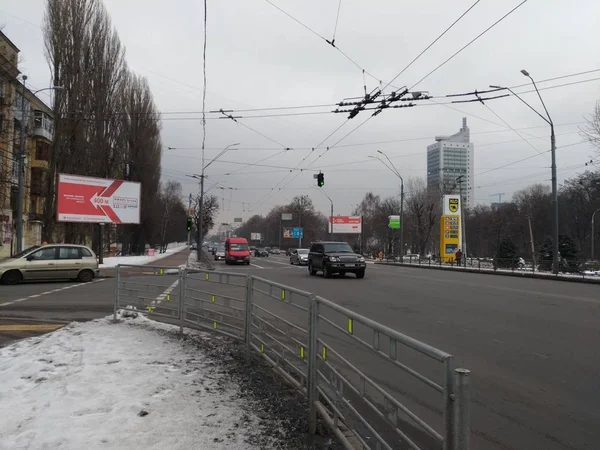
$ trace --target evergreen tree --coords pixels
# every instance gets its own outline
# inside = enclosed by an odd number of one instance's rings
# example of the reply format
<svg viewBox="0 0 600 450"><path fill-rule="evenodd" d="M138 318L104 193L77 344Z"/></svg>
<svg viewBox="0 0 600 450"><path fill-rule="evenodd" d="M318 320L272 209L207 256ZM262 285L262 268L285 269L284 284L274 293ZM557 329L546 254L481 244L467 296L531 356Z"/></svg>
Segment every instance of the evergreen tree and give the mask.
<svg viewBox="0 0 600 450"><path fill-rule="evenodd" d="M509 238L504 238L499 243L497 252L496 257L497 262L496 266L499 268L515 268L518 263L517 251L517 247L515 243Z"/></svg>
<svg viewBox="0 0 600 450"><path fill-rule="evenodd" d="M578 250L574 240L565 235L559 235L559 267L561 271L568 272L575 272L579 271L577 258ZM552 238L548 236L542 245L540 251L539 270L552 270L553 250L553 242Z"/></svg>

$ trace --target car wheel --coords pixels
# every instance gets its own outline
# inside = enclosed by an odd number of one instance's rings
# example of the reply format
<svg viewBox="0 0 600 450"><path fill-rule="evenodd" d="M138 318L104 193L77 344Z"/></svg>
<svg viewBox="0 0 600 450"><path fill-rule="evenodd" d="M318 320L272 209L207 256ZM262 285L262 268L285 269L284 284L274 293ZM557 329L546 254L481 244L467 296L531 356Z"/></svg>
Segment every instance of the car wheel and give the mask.
<svg viewBox="0 0 600 450"><path fill-rule="evenodd" d="M22 280L22 275L20 271L16 270L12 270L5 273L3 275L1 279L2 283L8 285L12 285L20 283Z"/></svg>
<svg viewBox="0 0 600 450"><path fill-rule="evenodd" d="M83 283L87 283L91 281L94 277L94 273L90 270L83 270L79 273L78 277L78 281L82 282Z"/></svg>
<svg viewBox="0 0 600 450"><path fill-rule="evenodd" d="M323 277L326 278L331 278L332 276L332 274L327 264L324 264L323 267Z"/></svg>
<svg viewBox="0 0 600 450"><path fill-rule="evenodd" d="M365 274L365 270L361 270L361 271L356 272L356 277L360 279L364 278Z"/></svg>
<svg viewBox="0 0 600 450"><path fill-rule="evenodd" d="M313 267L311 263L308 264L308 269L309 273L311 276L315 276L317 272L317 271L313 269Z"/></svg>

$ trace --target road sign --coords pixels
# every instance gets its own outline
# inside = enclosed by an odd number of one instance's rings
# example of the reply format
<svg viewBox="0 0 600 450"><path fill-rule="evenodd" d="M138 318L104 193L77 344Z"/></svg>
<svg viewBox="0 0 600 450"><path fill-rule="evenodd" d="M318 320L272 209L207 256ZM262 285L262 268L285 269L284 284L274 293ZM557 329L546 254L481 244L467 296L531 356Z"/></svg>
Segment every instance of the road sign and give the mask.
<svg viewBox="0 0 600 450"><path fill-rule="evenodd" d="M360 234L362 231L362 216L329 216L329 224L330 232L337 234Z"/></svg>
<svg viewBox="0 0 600 450"><path fill-rule="evenodd" d="M388 216L389 223L388 221L388 227L391 229L400 229L400 216L398 215L392 215Z"/></svg>
<svg viewBox="0 0 600 450"><path fill-rule="evenodd" d="M292 238L298 239L303 238L303 228L299 227L296 227L292 229Z"/></svg>
<svg viewBox="0 0 600 450"><path fill-rule="evenodd" d="M133 224L140 224L140 206L141 183L65 174L58 174L57 203L57 221L62 222Z"/></svg>
<svg viewBox="0 0 600 450"><path fill-rule="evenodd" d="M241 218L234 218L233 221L235 223L242 223L243 219Z"/></svg>
<svg viewBox="0 0 600 450"><path fill-rule="evenodd" d="M261 233L259 233L253 232L255 233L251 233L251 240L254 241L258 241L262 240L262 236Z"/></svg>
<svg viewBox="0 0 600 450"><path fill-rule="evenodd" d="M281 216L281 220L283 221L287 221L292 220L292 213L282 213Z"/></svg>

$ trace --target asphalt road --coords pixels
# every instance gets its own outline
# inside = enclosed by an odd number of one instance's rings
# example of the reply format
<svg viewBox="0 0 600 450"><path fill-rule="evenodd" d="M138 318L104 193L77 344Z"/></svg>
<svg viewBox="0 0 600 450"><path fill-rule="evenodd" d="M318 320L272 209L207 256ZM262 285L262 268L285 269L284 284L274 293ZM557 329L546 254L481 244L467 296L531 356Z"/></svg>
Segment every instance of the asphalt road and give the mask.
<svg viewBox="0 0 600 450"><path fill-rule="evenodd" d="M600 441L600 388L600 360L596 347L600 340L600 286L576 283L397 267L368 265L366 279L358 280L349 275L343 278L326 279L309 276L306 267L291 267L286 257L271 256L267 258L254 258L251 268L222 265L224 270L248 272L319 295L456 356L458 366L472 370L472 449L538 449L542 450L577 449L597 449ZM380 381L390 386L398 384L397 380L387 379L380 366L368 368Z"/></svg>
<svg viewBox="0 0 600 450"><path fill-rule="evenodd" d="M222 262L215 263L218 270L252 274L300 289L310 291L456 356L458 366L472 370L472 449L521 449L525 450L596 449L600 440L600 382L600 361L595 348L600 341L600 286L564 282L396 267L368 265L365 279L359 281L351 275L329 279L309 276L306 267L290 266L284 255L253 259L251 266L227 266ZM46 320L87 320L111 314L114 279L83 285L71 283L30 284L11 287L0 286L0 304L25 298L21 301L0 307L0 318L13 318ZM408 388L371 358L364 357L357 351L363 369L387 387L405 394ZM146 275L148 282L167 288L173 283L173 277ZM183 252L159 264L177 266L185 261L187 255ZM415 399L427 397L419 389L407 391ZM420 412L428 419L436 415L425 405ZM193 287L200 284L200 280L189 283ZM297 319L306 321L301 313Z"/></svg>
<svg viewBox="0 0 600 450"><path fill-rule="evenodd" d="M26 283L12 286L0 285L0 346L5 345L11 341L50 331L58 326L73 321L85 321L107 316L113 311L114 277L115 269L101 270L101 277L90 283L81 283L69 281ZM187 261L188 251L182 251L160 260L153 264L168 266L179 266ZM126 269L124 276L130 276ZM150 268L147 273L153 273Z"/></svg>

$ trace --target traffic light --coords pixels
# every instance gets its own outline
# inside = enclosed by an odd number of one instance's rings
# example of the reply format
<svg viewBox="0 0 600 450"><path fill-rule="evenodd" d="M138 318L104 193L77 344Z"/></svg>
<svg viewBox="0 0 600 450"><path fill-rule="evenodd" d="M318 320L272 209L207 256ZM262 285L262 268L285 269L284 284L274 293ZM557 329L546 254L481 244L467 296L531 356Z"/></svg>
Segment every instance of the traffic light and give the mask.
<svg viewBox="0 0 600 450"><path fill-rule="evenodd" d="M324 175L323 173L319 173L317 176L317 184L319 187L323 187L324 185Z"/></svg>
<svg viewBox="0 0 600 450"><path fill-rule="evenodd" d="M187 231L191 231L192 227L192 217L188 216L187 219Z"/></svg>

